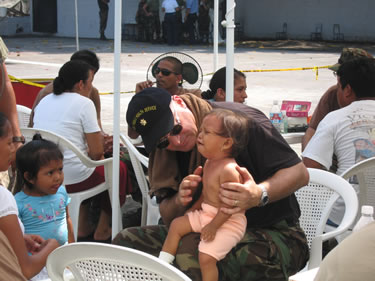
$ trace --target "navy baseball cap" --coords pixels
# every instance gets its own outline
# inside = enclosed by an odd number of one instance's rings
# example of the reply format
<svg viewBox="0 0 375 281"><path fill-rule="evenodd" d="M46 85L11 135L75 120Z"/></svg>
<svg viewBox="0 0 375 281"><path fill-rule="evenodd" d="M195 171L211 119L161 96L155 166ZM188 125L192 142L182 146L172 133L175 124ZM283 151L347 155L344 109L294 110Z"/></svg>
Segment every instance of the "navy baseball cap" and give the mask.
<svg viewBox="0 0 375 281"><path fill-rule="evenodd" d="M171 97L170 93L165 90L160 88L151 87L145 89L134 95L129 104L126 115L126 119L129 127L136 131L142 138L147 152L150 153L155 149L159 140L170 132L174 125L174 119L173 114L170 108Z"/></svg>

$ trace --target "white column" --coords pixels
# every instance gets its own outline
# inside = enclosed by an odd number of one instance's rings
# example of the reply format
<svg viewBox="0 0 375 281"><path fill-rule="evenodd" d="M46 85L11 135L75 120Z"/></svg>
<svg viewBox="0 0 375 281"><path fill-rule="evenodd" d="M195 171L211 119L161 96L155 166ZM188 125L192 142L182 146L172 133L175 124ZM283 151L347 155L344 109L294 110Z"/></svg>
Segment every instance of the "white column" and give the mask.
<svg viewBox="0 0 375 281"><path fill-rule="evenodd" d="M234 20L234 12L235 4L234 0L227 0L226 27L226 101L233 101L234 78L234 73L233 69L234 67L234 31L235 27Z"/></svg>
<svg viewBox="0 0 375 281"><path fill-rule="evenodd" d="M218 37L219 31L218 33L219 27L219 0L214 0L214 14L213 33L213 49L214 55L213 68L213 72L216 72L218 68Z"/></svg>
<svg viewBox="0 0 375 281"><path fill-rule="evenodd" d="M78 52L79 49L79 39L78 24L78 11L77 0L75 0L75 21L76 37L76 48Z"/></svg>
<svg viewBox="0 0 375 281"><path fill-rule="evenodd" d="M119 146L120 124L120 106L121 66L121 31L122 27L121 23L122 11L122 0L115 0L115 15L114 38L114 87L113 110L113 118L114 122L113 127L113 173L112 200L112 240L115 236L121 229L118 229L118 222L123 219L119 213L119 160Z"/></svg>

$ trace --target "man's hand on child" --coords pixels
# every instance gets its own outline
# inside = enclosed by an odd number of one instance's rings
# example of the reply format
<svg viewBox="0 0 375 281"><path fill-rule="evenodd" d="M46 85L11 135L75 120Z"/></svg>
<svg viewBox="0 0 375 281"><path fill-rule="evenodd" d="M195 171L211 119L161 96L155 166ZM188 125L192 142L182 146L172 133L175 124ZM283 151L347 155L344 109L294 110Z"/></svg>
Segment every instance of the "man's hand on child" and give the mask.
<svg viewBox="0 0 375 281"><path fill-rule="evenodd" d="M236 166L236 170L240 173L242 179L242 183L225 183L221 185L220 192L219 196L221 201L225 204L229 206L234 206L231 208L222 207L220 210L227 214L231 215L237 213L242 210L246 210L259 205L259 198L258 193L255 193L254 190L258 191L259 188L255 187L257 186L250 173L244 168Z"/></svg>

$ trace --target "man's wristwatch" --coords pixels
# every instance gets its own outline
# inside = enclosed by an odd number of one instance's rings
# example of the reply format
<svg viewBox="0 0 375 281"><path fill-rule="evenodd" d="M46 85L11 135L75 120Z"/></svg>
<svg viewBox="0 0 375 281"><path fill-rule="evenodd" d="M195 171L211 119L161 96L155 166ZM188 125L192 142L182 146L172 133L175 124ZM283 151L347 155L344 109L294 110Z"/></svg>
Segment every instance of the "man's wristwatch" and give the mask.
<svg viewBox="0 0 375 281"><path fill-rule="evenodd" d="M264 185L261 184L257 185L261 188L262 192L262 193L259 204L258 206L261 207L266 206L264 205L268 204L269 200L268 194L266 189Z"/></svg>
<svg viewBox="0 0 375 281"><path fill-rule="evenodd" d="M25 137L21 135L22 136L14 136L12 139L12 141L13 143L20 142L23 144L25 143Z"/></svg>

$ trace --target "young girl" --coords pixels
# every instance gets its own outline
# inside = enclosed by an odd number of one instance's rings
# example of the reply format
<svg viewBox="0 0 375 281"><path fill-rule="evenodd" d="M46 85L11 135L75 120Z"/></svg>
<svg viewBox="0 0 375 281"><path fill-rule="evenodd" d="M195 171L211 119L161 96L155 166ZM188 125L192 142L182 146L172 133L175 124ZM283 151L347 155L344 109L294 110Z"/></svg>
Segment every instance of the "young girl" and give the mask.
<svg viewBox="0 0 375 281"><path fill-rule="evenodd" d="M36 235L23 235L23 227L18 218L18 212L17 205L13 196L5 187L0 186L0 229L6 236L17 258L23 274L28 279L36 275L45 266L47 257L49 253L59 246L58 242L54 239L45 240ZM0 112L0 171L4 171L8 169L14 152L14 148L12 140L13 135L10 123L3 113ZM28 252L32 252L34 255L28 255Z"/></svg>
<svg viewBox="0 0 375 281"><path fill-rule="evenodd" d="M247 222L244 212L228 215L219 210L225 205L219 200L219 190L222 183L229 182L241 182L241 177L236 168L237 164L234 158L246 147L248 137L247 132L248 121L245 115L239 112L234 112L223 109L215 109L205 116L197 139L197 146L200 153L207 159L204 166L203 173L203 188L201 197L186 213L183 217L176 218L171 223L168 234L159 257L164 260L171 263L174 260L180 239L185 235L191 232L201 232L201 241L199 245L199 260L203 281L218 280L219 275L216 263L220 260L243 238L246 228Z"/></svg>
<svg viewBox="0 0 375 281"><path fill-rule="evenodd" d="M19 149L16 154L17 176L17 188L22 190L15 195L20 218L25 228L25 233L32 233L37 234L46 239L54 238L62 245L68 242L74 242L72 223L69 214L67 205L71 202L65 188L62 184L64 179L63 166L63 154L55 143L42 139L40 135L36 134L31 142L29 142Z"/></svg>

